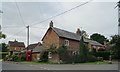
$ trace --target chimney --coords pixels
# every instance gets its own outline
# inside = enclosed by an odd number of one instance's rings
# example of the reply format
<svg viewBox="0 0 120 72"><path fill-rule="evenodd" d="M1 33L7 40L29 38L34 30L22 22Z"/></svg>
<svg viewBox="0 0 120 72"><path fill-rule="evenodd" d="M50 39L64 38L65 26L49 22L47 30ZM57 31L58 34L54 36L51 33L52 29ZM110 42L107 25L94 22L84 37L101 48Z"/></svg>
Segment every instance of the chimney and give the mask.
<svg viewBox="0 0 120 72"><path fill-rule="evenodd" d="M81 33L80 29L78 28L76 32L77 35L80 35Z"/></svg>
<svg viewBox="0 0 120 72"><path fill-rule="evenodd" d="M15 38L14 42L18 42Z"/></svg>
<svg viewBox="0 0 120 72"><path fill-rule="evenodd" d="M53 22L51 20L50 25L50 27L53 27Z"/></svg>

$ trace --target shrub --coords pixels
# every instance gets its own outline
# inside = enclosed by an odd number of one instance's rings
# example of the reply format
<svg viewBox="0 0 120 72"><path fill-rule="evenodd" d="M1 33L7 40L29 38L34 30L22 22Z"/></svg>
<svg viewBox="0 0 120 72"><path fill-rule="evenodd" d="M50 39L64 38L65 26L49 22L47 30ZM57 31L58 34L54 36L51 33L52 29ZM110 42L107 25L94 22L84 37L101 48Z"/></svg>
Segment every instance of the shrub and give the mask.
<svg viewBox="0 0 120 72"><path fill-rule="evenodd" d="M60 57L60 61L61 59L63 63L72 63L72 57L68 54L67 47L63 45L61 47L56 50L56 51L59 55Z"/></svg>
<svg viewBox="0 0 120 72"><path fill-rule="evenodd" d="M91 55L89 55L88 58L88 62L93 62L97 61L97 58L95 56Z"/></svg>
<svg viewBox="0 0 120 72"><path fill-rule="evenodd" d="M99 51L96 53L96 57L103 57L104 60L108 60L110 55L110 52L108 51Z"/></svg>
<svg viewBox="0 0 120 72"><path fill-rule="evenodd" d="M8 56L8 52L0 52L0 59L4 59L6 56L7 54Z"/></svg>
<svg viewBox="0 0 120 72"><path fill-rule="evenodd" d="M44 51L40 54L40 58L39 62L47 62L48 60L48 51Z"/></svg>
<svg viewBox="0 0 120 72"><path fill-rule="evenodd" d="M21 55L20 58L21 56L21 61L25 61L26 57L25 55Z"/></svg>
<svg viewBox="0 0 120 72"><path fill-rule="evenodd" d="M16 61L15 62L21 61L21 57L18 56L20 55L13 55L12 57L12 61Z"/></svg>

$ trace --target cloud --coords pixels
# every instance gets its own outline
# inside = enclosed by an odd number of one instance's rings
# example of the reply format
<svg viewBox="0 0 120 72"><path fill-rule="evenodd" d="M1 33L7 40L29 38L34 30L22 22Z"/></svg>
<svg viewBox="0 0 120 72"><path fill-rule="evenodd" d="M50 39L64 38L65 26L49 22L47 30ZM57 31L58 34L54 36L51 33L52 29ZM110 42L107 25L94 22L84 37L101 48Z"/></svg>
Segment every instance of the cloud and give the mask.
<svg viewBox="0 0 120 72"><path fill-rule="evenodd" d="M54 23L54 26L59 28L73 32L75 32L77 28L81 28L86 31L90 35L96 32L104 35L107 37L108 37L117 33L117 23L118 25L117 18L117 9L115 9L113 8L117 5L116 4L115 2L92 2L71 11L55 18L51 19ZM47 30L47 29L49 26L50 19L42 23L38 23L46 19L56 15L62 12L70 9L82 3L83 2L19 2L18 5L22 16L27 27L27 25L29 25L33 24L31 28L30 26L30 43L32 43L39 42L42 38ZM13 3L7 2L7 3L3 3L3 10L5 12L1 15L3 16L2 21L3 21L2 23L4 27L7 26L18 26L15 28L3 28L3 32L7 34L8 37L23 29L20 27L25 27L21 20L18 10L14 1ZM25 28L22 32L16 35L17 40L26 42L26 37L27 33ZM6 42L10 40L14 40L15 39L14 35L11 39L4 40L3 42Z"/></svg>

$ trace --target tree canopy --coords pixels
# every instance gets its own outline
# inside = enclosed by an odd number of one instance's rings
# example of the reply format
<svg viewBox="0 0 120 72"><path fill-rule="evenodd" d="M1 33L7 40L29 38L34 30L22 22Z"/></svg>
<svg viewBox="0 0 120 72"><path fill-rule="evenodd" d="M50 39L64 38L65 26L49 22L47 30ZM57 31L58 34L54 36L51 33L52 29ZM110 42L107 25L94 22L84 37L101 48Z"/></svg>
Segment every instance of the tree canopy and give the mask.
<svg viewBox="0 0 120 72"><path fill-rule="evenodd" d="M120 59L120 36L119 35L110 36L112 37L112 40L110 42L112 46L111 49L112 53L114 58L119 59Z"/></svg>
<svg viewBox="0 0 120 72"><path fill-rule="evenodd" d="M91 39L96 41L102 44L104 44L104 41L110 41L106 38L104 37L106 36L96 33L95 33L91 35L90 38Z"/></svg>
<svg viewBox="0 0 120 72"><path fill-rule="evenodd" d="M1 28L1 24L0 27L0 39L4 38L5 40L6 36L6 35L2 33Z"/></svg>

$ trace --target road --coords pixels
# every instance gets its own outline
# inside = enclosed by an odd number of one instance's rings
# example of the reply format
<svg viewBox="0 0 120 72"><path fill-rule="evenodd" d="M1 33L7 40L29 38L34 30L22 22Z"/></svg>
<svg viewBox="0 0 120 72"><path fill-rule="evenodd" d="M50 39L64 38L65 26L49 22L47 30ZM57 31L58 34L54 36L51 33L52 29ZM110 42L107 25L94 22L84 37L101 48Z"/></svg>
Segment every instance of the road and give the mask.
<svg viewBox="0 0 120 72"><path fill-rule="evenodd" d="M118 65L117 64L113 64L101 65L69 65L71 64L63 65L64 64L60 65L53 65L43 64L29 63L19 63L15 64L17 63L7 62L2 62L2 69L5 70L118 70Z"/></svg>

